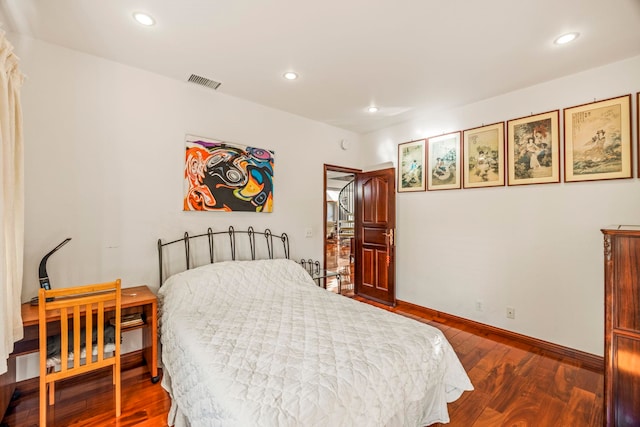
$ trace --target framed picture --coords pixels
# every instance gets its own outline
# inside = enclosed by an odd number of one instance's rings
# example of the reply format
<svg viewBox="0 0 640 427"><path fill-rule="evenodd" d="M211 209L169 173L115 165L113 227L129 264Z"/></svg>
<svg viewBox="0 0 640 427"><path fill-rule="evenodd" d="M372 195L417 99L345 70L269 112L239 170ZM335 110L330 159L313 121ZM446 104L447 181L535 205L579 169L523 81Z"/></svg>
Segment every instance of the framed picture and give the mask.
<svg viewBox="0 0 640 427"><path fill-rule="evenodd" d="M274 151L190 135L185 136L184 196L183 201L184 211L248 211L264 213L271 213L273 208Z"/></svg>
<svg viewBox="0 0 640 427"><path fill-rule="evenodd" d="M504 122L492 124L463 131L463 188L471 188L501 186L505 185L504 160Z"/></svg>
<svg viewBox="0 0 640 427"><path fill-rule="evenodd" d="M631 94L623 96L564 109L565 173L565 182L570 182L632 178L631 111Z"/></svg>
<svg viewBox="0 0 640 427"><path fill-rule="evenodd" d="M461 189L461 171L460 164L461 142L460 132L455 132L427 139L427 169L428 173L427 178L427 190L436 190L457 189Z"/></svg>
<svg viewBox="0 0 640 427"><path fill-rule="evenodd" d="M550 183L560 183L559 132L559 110L549 112L507 121L507 156L508 186L516 185Z"/></svg>
<svg viewBox="0 0 640 427"><path fill-rule="evenodd" d="M425 139L399 144L398 149L398 192L406 192L425 191L425 170L424 166L425 156Z"/></svg>

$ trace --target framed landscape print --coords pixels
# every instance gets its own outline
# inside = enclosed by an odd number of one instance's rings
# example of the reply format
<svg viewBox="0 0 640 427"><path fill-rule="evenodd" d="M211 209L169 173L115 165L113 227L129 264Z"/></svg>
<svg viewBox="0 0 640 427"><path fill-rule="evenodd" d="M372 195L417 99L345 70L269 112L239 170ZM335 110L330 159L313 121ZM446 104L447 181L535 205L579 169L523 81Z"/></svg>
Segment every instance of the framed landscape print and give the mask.
<svg viewBox="0 0 640 427"><path fill-rule="evenodd" d="M460 165L461 141L460 132L455 132L435 137L427 138L427 169L428 173L427 178L427 190L436 190L457 189L461 188L461 170Z"/></svg>
<svg viewBox="0 0 640 427"><path fill-rule="evenodd" d="M399 144L398 149L398 192L406 192L425 191L425 170L424 166L425 156L425 139Z"/></svg>
<svg viewBox="0 0 640 427"><path fill-rule="evenodd" d="M560 183L559 132L559 110L507 121L507 158L508 186L516 185L550 183Z"/></svg>
<svg viewBox="0 0 640 427"><path fill-rule="evenodd" d="M504 122L493 124L463 131L463 188L471 188L501 186L505 185L504 160Z"/></svg>
<svg viewBox="0 0 640 427"><path fill-rule="evenodd" d="M631 95L623 96L564 109L565 159L565 182L631 178L632 174L631 111Z"/></svg>

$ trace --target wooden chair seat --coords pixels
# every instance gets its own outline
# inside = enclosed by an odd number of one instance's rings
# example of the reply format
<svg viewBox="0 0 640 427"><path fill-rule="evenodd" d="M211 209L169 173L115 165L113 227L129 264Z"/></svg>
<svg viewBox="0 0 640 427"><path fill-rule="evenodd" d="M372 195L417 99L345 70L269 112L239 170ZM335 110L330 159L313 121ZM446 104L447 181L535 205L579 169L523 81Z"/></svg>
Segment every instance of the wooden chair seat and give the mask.
<svg viewBox="0 0 640 427"><path fill-rule="evenodd" d="M55 373L61 369L61 356L62 355L58 354L53 356L47 357L46 364L47 368L54 368ZM115 343L108 343L104 345L104 358L114 357L115 347ZM80 365L86 365L86 347L82 347L80 355ZM73 366L74 356L73 352L68 354L68 367L70 368ZM97 361L97 353L98 351L97 347L93 347L92 354L92 361L95 362Z"/></svg>

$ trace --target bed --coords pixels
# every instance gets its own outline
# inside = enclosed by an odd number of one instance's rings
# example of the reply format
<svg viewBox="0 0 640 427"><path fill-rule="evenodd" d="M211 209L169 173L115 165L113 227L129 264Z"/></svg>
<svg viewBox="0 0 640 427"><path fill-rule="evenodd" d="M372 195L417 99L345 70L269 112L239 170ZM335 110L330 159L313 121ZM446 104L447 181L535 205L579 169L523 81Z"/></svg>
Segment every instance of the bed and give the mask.
<svg viewBox="0 0 640 427"><path fill-rule="evenodd" d="M449 421L447 405L473 386L449 343L439 329L327 291L317 286L300 264L286 258L271 258L214 262L172 275L164 282L158 293L162 350L163 386L170 394L172 402L168 423L177 426L420 426Z"/></svg>

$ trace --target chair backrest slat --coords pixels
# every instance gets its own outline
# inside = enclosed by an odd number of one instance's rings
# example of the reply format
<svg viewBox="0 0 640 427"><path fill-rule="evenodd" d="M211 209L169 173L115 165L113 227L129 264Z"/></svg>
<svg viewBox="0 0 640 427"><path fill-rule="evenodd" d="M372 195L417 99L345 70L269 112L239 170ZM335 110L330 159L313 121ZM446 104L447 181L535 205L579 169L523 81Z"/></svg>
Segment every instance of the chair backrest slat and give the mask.
<svg viewBox="0 0 640 427"><path fill-rule="evenodd" d="M61 313L61 318L60 324L61 328L61 361L68 361L68 321L66 320L68 317L67 310L66 306L60 309ZM67 363L62 363L61 368L63 372L67 370ZM64 322L62 319L65 319Z"/></svg>
<svg viewBox="0 0 640 427"><path fill-rule="evenodd" d="M92 331L93 326L92 322L93 318L93 314L89 315L86 315L85 322L86 338L85 342L86 342L85 348L86 346L87 364L92 363L93 360L91 355L93 354L93 329ZM85 313L92 313L92 308L92 304L87 304L85 307Z"/></svg>
<svg viewBox="0 0 640 427"><path fill-rule="evenodd" d="M104 345L104 327L98 328L97 335L98 335L97 340L97 352L98 362L102 362L104 355L103 347ZM98 302L98 312L97 325L105 325L104 318L104 302Z"/></svg>
<svg viewBox="0 0 640 427"><path fill-rule="evenodd" d="M80 365L80 357L79 357L81 349L81 329L80 306L76 304L73 308L73 329L74 333L73 354L75 355L74 360L74 368L78 368Z"/></svg>

